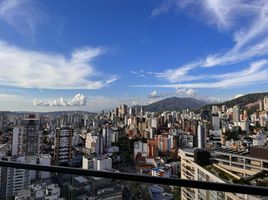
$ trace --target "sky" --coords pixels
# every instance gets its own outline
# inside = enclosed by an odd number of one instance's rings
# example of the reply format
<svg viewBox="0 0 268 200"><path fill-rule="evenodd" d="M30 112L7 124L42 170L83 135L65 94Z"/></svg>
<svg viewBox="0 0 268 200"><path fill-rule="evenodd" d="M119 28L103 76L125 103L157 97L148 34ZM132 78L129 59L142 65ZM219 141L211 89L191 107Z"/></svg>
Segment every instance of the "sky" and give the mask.
<svg viewBox="0 0 268 200"><path fill-rule="evenodd" d="M111 1L103 0L49 0L45 1L37 0L0 0L0 111L44 111L67 110L83 110L96 112L113 108L120 104L137 105L144 105L165 98L174 96L181 97L191 97L207 101L222 101L234 98L241 95L256 92L268 92L268 0L115 0Z"/></svg>

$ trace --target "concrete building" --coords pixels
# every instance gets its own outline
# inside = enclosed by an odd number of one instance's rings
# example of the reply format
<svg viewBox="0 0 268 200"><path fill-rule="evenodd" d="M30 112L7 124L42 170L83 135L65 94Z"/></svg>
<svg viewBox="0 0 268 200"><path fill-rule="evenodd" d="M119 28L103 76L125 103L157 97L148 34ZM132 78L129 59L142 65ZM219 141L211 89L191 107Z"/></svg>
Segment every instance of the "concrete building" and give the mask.
<svg viewBox="0 0 268 200"><path fill-rule="evenodd" d="M198 139L197 137L198 141L198 148L205 148L205 140L206 142L205 134L205 130L203 124L199 124L198 127Z"/></svg>
<svg viewBox="0 0 268 200"><path fill-rule="evenodd" d="M264 97L263 106L264 110L267 111L268 111L268 97Z"/></svg>
<svg viewBox="0 0 268 200"><path fill-rule="evenodd" d="M266 140L267 140L266 134L262 132L258 132L257 134L253 136L253 146L262 147L266 144Z"/></svg>
<svg viewBox="0 0 268 200"><path fill-rule="evenodd" d="M68 163L72 157L72 143L73 129L68 127L65 127L61 128L57 128L56 131L56 135L54 147L54 160L60 163Z"/></svg>
<svg viewBox="0 0 268 200"><path fill-rule="evenodd" d="M149 157L155 157L157 154L157 149L156 140L154 139L148 139L147 141L147 145L148 147L147 152Z"/></svg>
<svg viewBox="0 0 268 200"><path fill-rule="evenodd" d="M102 135L94 135L93 137L92 133L87 133L86 138L85 147L90 150L91 153L96 153L98 155L102 155L104 150L104 141Z"/></svg>
<svg viewBox="0 0 268 200"><path fill-rule="evenodd" d="M1 167L0 170L0 199L7 200L11 199L20 191L27 188L30 184L31 180L31 174L29 170L3 167ZM25 157L14 158L10 157L4 157L6 158L2 158L2 160L9 161L24 162L26 161Z"/></svg>
<svg viewBox="0 0 268 200"><path fill-rule="evenodd" d="M45 165L49 165L47 166L51 165L51 158L50 154L40 154L36 160L36 164ZM50 172L40 171L36 173L38 173L38 178L43 179L51 178L50 177Z"/></svg>
<svg viewBox="0 0 268 200"><path fill-rule="evenodd" d="M14 127L13 131L12 142L12 156L23 155L23 134L24 130L23 126L19 127Z"/></svg>
<svg viewBox="0 0 268 200"><path fill-rule="evenodd" d="M150 119L151 121L151 128L156 128L157 130L158 126L158 118L152 118Z"/></svg>
<svg viewBox="0 0 268 200"><path fill-rule="evenodd" d="M209 144L210 142L213 146L214 147L218 145L218 143L221 143L222 141L221 142L222 138L222 130L215 131L209 130Z"/></svg>
<svg viewBox="0 0 268 200"><path fill-rule="evenodd" d="M83 156L82 164L82 168L84 169L99 170L111 170L112 168L112 158L111 158L107 156L103 155L104 156Z"/></svg>
<svg viewBox="0 0 268 200"><path fill-rule="evenodd" d="M219 110L218 106L212 106L212 112L210 113L214 114L218 114Z"/></svg>
<svg viewBox="0 0 268 200"><path fill-rule="evenodd" d="M134 159L136 159L137 154L140 153L141 153L142 158L143 157L146 157L147 155L147 143L144 143L140 141L139 142L135 142L134 145Z"/></svg>
<svg viewBox="0 0 268 200"><path fill-rule="evenodd" d="M14 199L17 200L27 200L31 199L50 200L64 200L64 198L61 198L60 195L60 188L57 184L53 184L47 185L44 183L42 184L34 184L29 186L29 189L22 190L18 192Z"/></svg>
<svg viewBox="0 0 268 200"><path fill-rule="evenodd" d="M240 122L240 126L242 131L250 132L249 131L249 126L250 124L248 120L244 120Z"/></svg>
<svg viewBox="0 0 268 200"><path fill-rule="evenodd" d="M10 154L10 144L8 143L4 144L0 144L0 158L4 157Z"/></svg>
<svg viewBox="0 0 268 200"><path fill-rule="evenodd" d="M152 168L151 171L151 175L154 176L166 177L170 177L172 172L171 167L165 166L164 167L160 167Z"/></svg>
<svg viewBox="0 0 268 200"><path fill-rule="evenodd" d="M42 138L41 132L39 128L39 118L32 114L29 115L29 116L23 119L23 125L21 126L14 127L13 131L12 142L12 156L21 156L36 155L40 154L41 140L41 136Z"/></svg>
<svg viewBox="0 0 268 200"><path fill-rule="evenodd" d="M128 109L127 105L123 104L124 105L120 105L119 108L119 117L123 119L127 114L128 113Z"/></svg>
<svg viewBox="0 0 268 200"><path fill-rule="evenodd" d="M250 147L250 151L237 150L225 148L226 149L220 148L214 151L215 156L214 158L218 163L219 166L225 169L233 172L241 177L245 177L254 175L259 172L263 170L268 171L268 150L265 148Z"/></svg>
<svg viewBox="0 0 268 200"><path fill-rule="evenodd" d="M239 106L234 106L233 109L233 120L234 124L237 124L240 120L240 111Z"/></svg>
<svg viewBox="0 0 268 200"><path fill-rule="evenodd" d="M217 176L213 173L202 166L194 162L194 153L192 149L183 150L179 149L179 155L181 159L181 178L183 179L196 180L209 182L226 183L226 182ZM181 200L197 200L202 199L219 200L217 199L226 200L240 200L242 199L249 200L254 198L254 200L260 200L260 198L256 198L252 196L248 195L236 194L232 193L222 192L210 190L206 190L190 188L186 188L182 187L181 190Z"/></svg>
<svg viewBox="0 0 268 200"><path fill-rule="evenodd" d="M113 132L111 128L110 127L107 127L103 128L102 134L104 146L104 148L108 148L111 147L112 137L112 132Z"/></svg>
<svg viewBox="0 0 268 200"><path fill-rule="evenodd" d="M218 115L217 116L215 115L213 116L212 117L212 124L213 130L217 131L220 130L220 119Z"/></svg>
<svg viewBox="0 0 268 200"><path fill-rule="evenodd" d="M259 111L263 111L264 109L263 101L261 99L259 102Z"/></svg>

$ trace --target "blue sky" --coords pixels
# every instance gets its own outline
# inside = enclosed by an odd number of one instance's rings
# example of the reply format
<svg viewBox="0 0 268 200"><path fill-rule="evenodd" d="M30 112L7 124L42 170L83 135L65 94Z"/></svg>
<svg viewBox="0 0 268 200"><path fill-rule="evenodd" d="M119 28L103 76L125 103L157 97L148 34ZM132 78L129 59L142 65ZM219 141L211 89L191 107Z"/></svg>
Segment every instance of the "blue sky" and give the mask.
<svg viewBox="0 0 268 200"><path fill-rule="evenodd" d="M59 0L55 1L21 0L0 0L0 110L17 110L40 111L65 110L81 110L96 111L112 108L122 103L130 105L145 104L170 96L189 97L210 101L226 100L242 94L267 91L268 73L268 2L264 0L148 0L143 1L117 0L112 1L96 0Z"/></svg>

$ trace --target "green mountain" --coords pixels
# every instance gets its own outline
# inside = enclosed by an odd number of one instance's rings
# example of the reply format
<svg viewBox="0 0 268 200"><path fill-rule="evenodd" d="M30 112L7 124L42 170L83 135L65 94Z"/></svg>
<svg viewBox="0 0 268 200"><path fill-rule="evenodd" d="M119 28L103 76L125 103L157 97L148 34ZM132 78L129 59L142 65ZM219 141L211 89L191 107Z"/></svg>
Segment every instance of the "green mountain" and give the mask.
<svg viewBox="0 0 268 200"><path fill-rule="evenodd" d="M206 102L192 98L186 98L170 97L172 98L167 98L153 103L145 106L143 106L144 110L145 111L154 112L173 111L179 111L187 109L192 110L198 109L205 105L206 103Z"/></svg>
<svg viewBox="0 0 268 200"><path fill-rule="evenodd" d="M219 106L226 105L228 107L232 107L236 105L238 105L242 108L245 108L258 107L258 101L263 100L265 96L268 96L268 92L264 92L266 93L253 93L242 96L231 100L216 104L212 104L206 105L202 108L206 109L210 108L213 105Z"/></svg>

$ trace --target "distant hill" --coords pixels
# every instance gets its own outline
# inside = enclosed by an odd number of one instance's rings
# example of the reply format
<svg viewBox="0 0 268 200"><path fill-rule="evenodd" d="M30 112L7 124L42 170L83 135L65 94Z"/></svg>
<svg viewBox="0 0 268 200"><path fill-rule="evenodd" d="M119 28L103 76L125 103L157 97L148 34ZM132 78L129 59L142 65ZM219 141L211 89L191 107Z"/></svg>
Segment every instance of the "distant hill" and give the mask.
<svg viewBox="0 0 268 200"><path fill-rule="evenodd" d="M231 100L216 104L204 105L206 106L202 107L206 109L209 108L213 105L222 106L222 105L226 105L228 107L232 107L236 105L238 105L242 108L249 108L255 106L253 107L258 107L258 101L263 100L265 96L268 96L268 92L264 92L266 93L253 93L242 96Z"/></svg>
<svg viewBox="0 0 268 200"><path fill-rule="evenodd" d="M206 102L192 98L186 98L170 97L172 98L167 98L153 103L145 106L143 106L144 110L145 111L154 112L173 111L179 111L187 109L192 110L198 109L205 105L206 103Z"/></svg>

